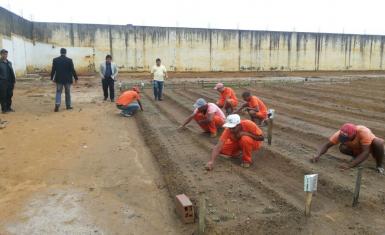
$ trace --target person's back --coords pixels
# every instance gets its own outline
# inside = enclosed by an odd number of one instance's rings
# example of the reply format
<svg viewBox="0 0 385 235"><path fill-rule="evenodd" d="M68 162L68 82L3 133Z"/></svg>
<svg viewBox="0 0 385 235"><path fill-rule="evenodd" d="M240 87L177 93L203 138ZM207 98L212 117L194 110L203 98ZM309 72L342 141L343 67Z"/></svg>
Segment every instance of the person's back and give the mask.
<svg viewBox="0 0 385 235"><path fill-rule="evenodd" d="M128 105L134 101L135 101L139 99L139 95L136 91L130 90L123 92L119 97L116 102L117 105L127 106Z"/></svg>
<svg viewBox="0 0 385 235"><path fill-rule="evenodd" d="M53 63L53 66L54 64L56 70L55 73L55 82L58 83L63 84L72 83L73 78L74 74L73 75L74 68L72 60L64 55L54 58Z"/></svg>

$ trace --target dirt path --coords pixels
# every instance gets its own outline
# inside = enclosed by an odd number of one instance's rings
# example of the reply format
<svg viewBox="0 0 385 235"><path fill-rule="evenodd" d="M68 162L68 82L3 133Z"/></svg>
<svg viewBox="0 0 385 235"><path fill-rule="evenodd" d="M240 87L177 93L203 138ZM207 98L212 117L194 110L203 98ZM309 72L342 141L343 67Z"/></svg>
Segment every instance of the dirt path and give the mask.
<svg viewBox="0 0 385 235"><path fill-rule="evenodd" d="M31 83L19 83L15 95L15 113L0 116L9 122L6 128L0 131L0 234L72 234L76 233L93 234L184 234L185 232L174 212L174 206L169 196L156 162L143 141L135 120L120 117L115 109L114 104L100 102L99 88L91 83L82 82L73 92L75 110L52 113L53 88L45 83L35 82Z"/></svg>

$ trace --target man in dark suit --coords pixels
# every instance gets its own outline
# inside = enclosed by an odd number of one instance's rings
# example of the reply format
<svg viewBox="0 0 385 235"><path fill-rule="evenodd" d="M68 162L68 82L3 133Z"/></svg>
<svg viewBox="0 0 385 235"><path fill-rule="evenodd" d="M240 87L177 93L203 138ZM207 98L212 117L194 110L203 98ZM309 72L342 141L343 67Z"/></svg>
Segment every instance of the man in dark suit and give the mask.
<svg viewBox="0 0 385 235"><path fill-rule="evenodd" d="M64 86L65 92L65 98L66 106L67 110L72 109L71 100L70 89L74 78L76 85L78 78L74 66L72 59L66 57L66 48L61 48L60 52L61 56L53 59L53 62L51 74L51 80L56 83L56 94L55 107L54 111L58 113L61 102L61 96Z"/></svg>
<svg viewBox="0 0 385 235"><path fill-rule="evenodd" d="M8 53L8 51L4 49L3 48L0 52L0 98L1 110L3 114L10 112L14 112L14 111L11 106L12 104L12 100L15 81L15 75L14 71L12 67L12 63L7 59Z"/></svg>

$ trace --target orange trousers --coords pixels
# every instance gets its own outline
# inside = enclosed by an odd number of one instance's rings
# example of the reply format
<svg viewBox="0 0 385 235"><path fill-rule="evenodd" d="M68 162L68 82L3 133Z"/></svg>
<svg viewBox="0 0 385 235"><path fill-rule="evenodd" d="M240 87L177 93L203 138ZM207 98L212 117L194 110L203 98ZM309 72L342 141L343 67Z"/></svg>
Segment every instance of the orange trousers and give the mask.
<svg viewBox="0 0 385 235"><path fill-rule="evenodd" d="M267 112L258 112L258 113L254 111L250 111L248 112L250 116L254 116L258 118L258 119L262 121L267 119L268 117L268 116Z"/></svg>
<svg viewBox="0 0 385 235"><path fill-rule="evenodd" d="M223 126L224 122L223 118L218 115L214 115L213 119L210 123L206 124L200 124L199 121L207 119L206 118L206 116L202 113L199 112L195 114L194 119L200 126L205 132L209 132L212 134L216 134L217 132L217 128Z"/></svg>
<svg viewBox="0 0 385 235"><path fill-rule="evenodd" d="M242 158L243 162L250 163L252 162L252 151L256 151L260 149L262 145L262 141L256 141L252 138L248 136L242 136L239 141L234 141L230 139L229 139L225 142L223 147L221 151L221 155L222 154L235 157L242 151Z"/></svg>
<svg viewBox="0 0 385 235"><path fill-rule="evenodd" d="M229 104L233 107L231 108L235 108L238 104L238 101L237 101L233 99L228 99L228 104ZM221 99L217 101L217 103L218 107L222 108L226 108L228 107L224 107L225 101L226 100L221 100Z"/></svg>

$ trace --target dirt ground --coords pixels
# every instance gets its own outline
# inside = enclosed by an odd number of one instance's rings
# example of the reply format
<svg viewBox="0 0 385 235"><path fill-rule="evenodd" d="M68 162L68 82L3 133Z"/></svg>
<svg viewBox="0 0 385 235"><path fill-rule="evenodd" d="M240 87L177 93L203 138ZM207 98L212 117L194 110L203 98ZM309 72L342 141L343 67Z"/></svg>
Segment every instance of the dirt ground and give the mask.
<svg viewBox="0 0 385 235"><path fill-rule="evenodd" d="M356 170L339 171L337 165L349 159L333 149L315 165L308 161L316 153L317 147L345 122L352 122L369 126L377 136L385 138L385 79L377 78L328 82L328 75L311 75L324 78L326 82L266 83L236 89L238 96L245 90L249 90L264 100L269 107L276 110L273 143L270 147L265 143L263 149L254 155L254 163L250 169L244 169L239 166L239 160L218 159L214 170L208 173L203 168L216 141L202 134L194 122L184 132L176 129L192 111L192 104L199 96L213 102L218 96L212 89L166 89L164 102L156 102L152 99L151 90L147 88L141 96L145 110L134 118L123 118L118 116L113 104L102 102L97 79L90 77L84 79L73 91L75 110L52 113L53 87L45 81L26 81L18 83L15 100L16 113L0 116L9 122L5 129L0 130L0 227L0 234L70 234L76 232L103 234L193 234L196 225L183 225L175 214L173 196L184 192L197 204L203 197L207 204L206 214L207 234L385 234L385 178L374 171L375 162L370 158L364 165L360 202L357 208L351 208ZM318 190L313 199L312 215L309 219L303 216L304 208L303 175L310 173L319 173ZM141 76L131 75L124 80L141 80ZM206 73L197 77L208 77ZM216 78L222 78L222 74L217 74Z"/></svg>

